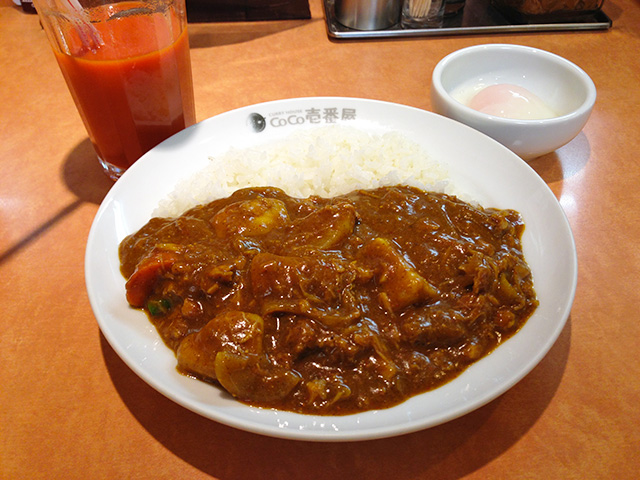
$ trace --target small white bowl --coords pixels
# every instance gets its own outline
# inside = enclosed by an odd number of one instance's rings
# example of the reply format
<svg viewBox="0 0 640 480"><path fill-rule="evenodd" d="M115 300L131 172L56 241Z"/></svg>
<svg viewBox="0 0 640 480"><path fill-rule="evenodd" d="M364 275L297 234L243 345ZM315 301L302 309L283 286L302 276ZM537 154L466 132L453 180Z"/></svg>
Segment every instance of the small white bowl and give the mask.
<svg viewBox="0 0 640 480"><path fill-rule="evenodd" d="M552 152L575 138L587 122L596 100L596 88L590 77L579 67L566 59L546 51L524 46L503 44L486 44L465 48L451 53L439 62L433 72L431 93L432 105L435 112L461 122L492 137L526 160ZM528 90L544 101L559 116L540 120L517 120L481 113L456 100L452 95L473 85L491 86L495 84L515 84Z"/></svg>

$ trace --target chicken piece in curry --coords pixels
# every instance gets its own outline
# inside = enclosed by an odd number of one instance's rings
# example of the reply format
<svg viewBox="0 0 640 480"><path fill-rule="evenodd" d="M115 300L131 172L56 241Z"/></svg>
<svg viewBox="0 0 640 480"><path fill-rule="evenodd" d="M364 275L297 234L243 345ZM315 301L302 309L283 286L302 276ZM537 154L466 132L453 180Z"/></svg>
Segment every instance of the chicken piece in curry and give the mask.
<svg viewBox="0 0 640 480"><path fill-rule="evenodd" d="M482 209L445 194L422 191L412 187L396 186L357 191L332 198L311 197L303 199L289 197L282 190L268 187L243 189L226 198L193 208L177 218L155 218L120 244L121 271L126 279L126 297L131 306L144 309L167 346L175 352L179 372L219 385L240 401L253 405L321 415L339 415L389 407L448 382L519 330L537 307L532 275L522 253L521 240L525 224L514 210Z"/></svg>

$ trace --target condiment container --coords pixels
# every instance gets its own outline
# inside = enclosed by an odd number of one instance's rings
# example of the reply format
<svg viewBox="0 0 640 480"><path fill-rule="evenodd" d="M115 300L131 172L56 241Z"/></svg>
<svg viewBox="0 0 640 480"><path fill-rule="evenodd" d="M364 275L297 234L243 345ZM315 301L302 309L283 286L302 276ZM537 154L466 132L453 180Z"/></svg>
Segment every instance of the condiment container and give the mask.
<svg viewBox="0 0 640 480"><path fill-rule="evenodd" d="M343 25L350 28L358 30L379 30L391 27L399 22L402 4L402 0L336 0L335 5L335 15L337 20Z"/></svg>

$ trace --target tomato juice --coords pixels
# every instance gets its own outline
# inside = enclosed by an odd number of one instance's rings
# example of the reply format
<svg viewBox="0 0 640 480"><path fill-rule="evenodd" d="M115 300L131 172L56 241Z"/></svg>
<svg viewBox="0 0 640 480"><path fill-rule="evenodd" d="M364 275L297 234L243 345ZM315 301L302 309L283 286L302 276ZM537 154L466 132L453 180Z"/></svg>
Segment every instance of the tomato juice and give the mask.
<svg viewBox="0 0 640 480"><path fill-rule="evenodd" d="M128 1L95 7L87 11L104 44L92 49L82 42L77 28L69 26L62 45L54 52L98 156L112 178L116 178L142 155L165 139L195 122L194 100L186 21L169 6L163 11L153 11L143 2Z"/></svg>

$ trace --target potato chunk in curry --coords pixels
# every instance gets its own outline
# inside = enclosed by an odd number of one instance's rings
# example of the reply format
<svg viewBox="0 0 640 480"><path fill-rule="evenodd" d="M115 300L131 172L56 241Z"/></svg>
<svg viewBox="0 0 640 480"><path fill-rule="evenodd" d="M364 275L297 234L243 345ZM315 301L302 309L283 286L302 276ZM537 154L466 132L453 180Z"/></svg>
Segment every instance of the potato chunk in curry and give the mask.
<svg viewBox="0 0 640 480"><path fill-rule="evenodd" d="M516 211L478 208L447 195L401 186L356 191L334 198L293 198L276 188L241 189L229 197L190 209L178 218L154 219L121 243L119 251L129 304L144 310L169 348L176 352L178 371L218 385L240 401L255 405L323 415L337 415L389 407L448 382L518 331L538 306L531 273L520 247L524 224Z"/></svg>

